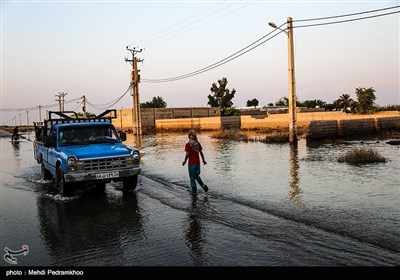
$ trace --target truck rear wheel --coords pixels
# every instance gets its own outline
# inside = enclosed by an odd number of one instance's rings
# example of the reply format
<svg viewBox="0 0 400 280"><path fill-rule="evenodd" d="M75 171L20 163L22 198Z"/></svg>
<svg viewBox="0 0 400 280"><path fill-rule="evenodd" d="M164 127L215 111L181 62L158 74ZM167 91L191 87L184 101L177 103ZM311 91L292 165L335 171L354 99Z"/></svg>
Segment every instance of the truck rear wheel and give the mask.
<svg viewBox="0 0 400 280"><path fill-rule="evenodd" d="M60 194L65 197L70 196L74 195L73 194L72 184L68 183L65 182L64 177L64 173L61 166L58 166L55 178L55 188L59 190Z"/></svg>
<svg viewBox="0 0 400 280"><path fill-rule="evenodd" d="M43 160L41 160L41 179L46 180L48 180L52 178L52 177L51 173L47 170L45 168Z"/></svg>
<svg viewBox="0 0 400 280"><path fill-rule="evenodd" d="M123 179L123 185L124 189L131 190L135 190L137 186L138 179L138 175L134 175L136 176L131 176Z"/></svg>

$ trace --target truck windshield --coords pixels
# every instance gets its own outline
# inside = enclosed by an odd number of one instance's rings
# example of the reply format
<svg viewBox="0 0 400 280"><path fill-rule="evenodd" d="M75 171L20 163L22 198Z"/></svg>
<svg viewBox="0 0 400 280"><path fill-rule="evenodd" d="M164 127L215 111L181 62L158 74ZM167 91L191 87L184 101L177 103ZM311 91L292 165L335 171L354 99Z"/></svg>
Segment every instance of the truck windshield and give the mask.
<svg viewBox="0 0 400 280"><path fill-rule="evenodd" d="M112 126L101 126L90 125L86 126L74 126L62 127L59 129L58 136L59 146L84 145L95 143L115 143L120 141L119 136L116 131Z"/></svg>

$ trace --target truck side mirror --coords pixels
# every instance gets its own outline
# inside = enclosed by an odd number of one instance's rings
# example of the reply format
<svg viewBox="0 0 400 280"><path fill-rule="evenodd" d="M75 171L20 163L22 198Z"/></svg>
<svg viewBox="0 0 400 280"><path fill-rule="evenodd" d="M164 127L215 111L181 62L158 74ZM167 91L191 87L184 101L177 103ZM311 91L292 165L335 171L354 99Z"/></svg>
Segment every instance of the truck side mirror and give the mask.
<svg viewBox="0 0 400 280"><path fill-rule="evenodd" d="M120 131L119 134L119 138L120 136L121 141L126 141L127 140L127 136L125 132Z"/></svg>

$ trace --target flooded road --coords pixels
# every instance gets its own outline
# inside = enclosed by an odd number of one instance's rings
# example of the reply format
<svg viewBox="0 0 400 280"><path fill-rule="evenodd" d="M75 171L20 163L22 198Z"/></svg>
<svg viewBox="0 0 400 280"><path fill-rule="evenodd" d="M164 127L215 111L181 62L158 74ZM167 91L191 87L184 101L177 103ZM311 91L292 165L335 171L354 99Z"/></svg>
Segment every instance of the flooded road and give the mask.
<svg viewBox="0 0 400 280"><path fill-rule="evenodd" d="M105 193L85 193L69 198L61 197L51 186L53 182L40 180L40 167L33 158L33 146L31 141L23 140L17 148L11 145L8 138L1 138L1 249L20 250L25 245L29 245L29 254L16 256L18 266L266 266L400 266L400 207L399 184L400 146L387 145L385 140L352 141L307 146L304 140L300 140L298 148L291 148L289 144L268 144L257 142L240 142L210 138L211 133L198 134L208 164L201 166L201 176L210 189L206 194L201 188L196 198L190 194L187 166L182 166L186 133L145 136L141 150L143 171L137 191L124 191L118 183L107 184ZM388 160L384 163L355 166L337 162L337 158L353 147L368 146L376 149ZM11 266L2 257L1 266Z"/></svg>

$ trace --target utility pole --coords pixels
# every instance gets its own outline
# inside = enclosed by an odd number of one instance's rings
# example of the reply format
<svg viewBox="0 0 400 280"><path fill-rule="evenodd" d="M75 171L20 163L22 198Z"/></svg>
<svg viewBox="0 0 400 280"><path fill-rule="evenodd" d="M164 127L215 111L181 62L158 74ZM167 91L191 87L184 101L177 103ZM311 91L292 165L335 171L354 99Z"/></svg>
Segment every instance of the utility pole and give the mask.
<svg viewBox="0 0 400 280"><path fill-rule="evenodd" d="M288 16L287 20L288 38L288 70L289 92L289 120L290 118L289 127L289 140L291 144L297 145L297 125L296 102L296 92L295 75L294 54L293 33L292 18Z"/></svg>
<svg viewBox="0 0 400 280"><path fill-rule="evenodd" d="M288 100L289 104L289 138L290 144L297 145L297 125L296 102L296 92L294 64L294 52L293 35L292 18L288 16L287 21L287 31L281 29L281 28L277 27L275 23L269 21L269 25L273 28L278 29L286 33L288 37L288 88L289 96Z"/></svg>
<svg viewBox="0 0 400 280"><path fill-rule="evenodd" d="M138 68L137 67L137 62L142 62L143 60L135 58L135 54L142 51L142 49L136 50L135 48L131 49L127 46L126 49L132 53L132 59L125 58L125 62L130 62L132 66L131 79L131 85L132 91L131 95L133 96L133 115L132 113L133 132L136 136L136 143L139 148L141 145L141 140L142 132L141 121L140 106L139 89L140 77Z"/></svg>
<svg viewBox="0 0 400 280"><path fill-rule="evenodd" d="M83 117L86 117L86 98L84 94L82 97L83 101L82 102L82 109Z"/></svg>
<svg viewBox="0 0 400 280"><path fill-rule="evenodd" d="M39 112L39 122L41 122L42 121L41 116L41 110L42 106L40 105L38 106Z"/></svg>
<svg viewBox="0 0 400 280"><path fill-rule="evenodd" d="M58 96L57 93L55 96L59 98L55 100L59 102L59 110L60 112L64 112L65 94L66 95L69 93L59 92Z"/></svg>
<svg viewBox="0 0 400 280"><path fill-rule="evenodd" d="M27 124L29 127L29 111L26 111L27 117Z"/></svg>

